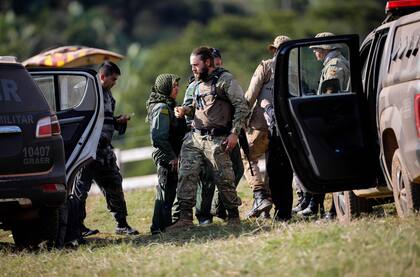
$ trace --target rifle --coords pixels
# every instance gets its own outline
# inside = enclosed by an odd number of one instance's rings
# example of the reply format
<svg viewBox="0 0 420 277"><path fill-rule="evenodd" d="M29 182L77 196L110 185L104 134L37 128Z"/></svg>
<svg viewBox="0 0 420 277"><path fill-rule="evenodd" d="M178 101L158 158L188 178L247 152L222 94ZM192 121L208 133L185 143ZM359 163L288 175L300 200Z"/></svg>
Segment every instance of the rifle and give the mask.
<svg viewBox="0 0 420 277"><path fill-rule="evenodd" d="M238 139L240 146L242 149L248 161L250 167L251 175L254 176L254 174L252 168L251 162L249 157L250 153L248 141L246 135L245 130L242 128L238 137Z"/></svg>

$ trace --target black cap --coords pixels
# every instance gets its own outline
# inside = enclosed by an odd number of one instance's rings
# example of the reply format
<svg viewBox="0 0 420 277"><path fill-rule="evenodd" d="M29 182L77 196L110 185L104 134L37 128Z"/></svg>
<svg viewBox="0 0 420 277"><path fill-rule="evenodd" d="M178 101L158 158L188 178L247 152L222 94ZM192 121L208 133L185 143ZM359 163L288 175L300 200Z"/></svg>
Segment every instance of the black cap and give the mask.
<svg viewBox="0 0 420 277"><path fill-rule="evenodd" d="M220 49L216 48L211 48L212 54L214 58L222 58L221 55Z"/></svg>

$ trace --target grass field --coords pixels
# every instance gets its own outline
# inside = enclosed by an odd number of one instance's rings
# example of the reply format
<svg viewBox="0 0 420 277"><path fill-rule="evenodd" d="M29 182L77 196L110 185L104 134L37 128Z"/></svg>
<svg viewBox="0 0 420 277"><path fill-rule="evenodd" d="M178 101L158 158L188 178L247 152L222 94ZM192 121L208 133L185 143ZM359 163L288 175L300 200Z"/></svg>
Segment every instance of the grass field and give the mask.
<svg viewBox="0 0 420 277"><path fill-rule="evenodd" d="M375 208L374 215L366 216L345 226L335 222L303 221L295 220L290 224L278 223L267 220L252 221L243 220L241 227L231 227L218 220L211 226L153 236L149 235L149 229L154 198L154 189L143 189L125 193L129 211L129 223L140 231L141 235L130 238L114 235L114 222L110 213L106 210L103 195L90 196L88 202L88 211L87 226L100 229L100 234L88 239L88 243L75 250L62 250L27 252L15 250L9 232L0 231L0 276L411 276L420 276L420 216L403 219L398 218L392 205ZM248 210L251 200L250 190L242 183L240 187L240 195L245 203L241 208L242 215Z"/></svg>

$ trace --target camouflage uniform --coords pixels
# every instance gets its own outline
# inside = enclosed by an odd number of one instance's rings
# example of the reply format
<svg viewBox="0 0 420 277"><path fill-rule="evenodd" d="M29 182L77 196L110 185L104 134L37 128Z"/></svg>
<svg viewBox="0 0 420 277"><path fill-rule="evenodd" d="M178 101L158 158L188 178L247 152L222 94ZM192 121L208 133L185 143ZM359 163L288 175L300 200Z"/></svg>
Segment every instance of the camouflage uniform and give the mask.
<svg viewBox="0 0 420 277"><path fill-rule="evenodd" d="M274 174L278 175L279 171L276 171L274 167L271 173L267 170L266 179L264 178L259 169L258 165L258 161L270 148L273 142L275 135L271 136L269 132L269 125L274 119L266 112L262 106L263 99L272 103L273 95L272 91L274 84L274 72L275 58L261 62L255 71L252 78L248 89L245 95L247 101L252 110L249 122L248 121L247 138L250 146L249 163L246 159L245 153L242 153L243 160L245 168L245 176L253 190L254 201L252 208L248 213L248 217L257 217L264 212L265 216L269 215L272 205L270 193L271 184L275 179ZM272 43L267 47L273 54L280 45L291 39L286 36L277 36ZM277 148L271 147L273 154L266 157L273 157L278 153ZM267 158L266 159L266 165L269 165ZM267 177L269 174L270 178Z"/></svg>
<svg viewBox="0 0 420 277"><path fill-rule="evenodd" d="M268 184L275 210L275 220L286 221L290 219L291 215L293 200L293 188L292 190L293 172L288 157L281 140L277 133L273 105L273 89L264 92L269 95L263 96L271 103L264 108L264 116L269 132L269 142L268 149L266 153L266 169L268 177ZM271 74L272 81L274 76L274 67L275 61L273 58L271 65L272 75Z"/></svg>
<svg viewBox="0 0 420 277"><path fill-rule="evenodd" d="M242 204L240 199L236 192L231 160L228 154L224 151L225 147L223 143L229 133L239 134L240 130L244 125L247 116L249 111L240 86L230 73L224 72L220 75L218 75L222 69L218 68L213 71L206 82L200 81L196 84L197 88L195 91L194 100L192 107L194 112L193 129L186 137L182 146L177 195L181 211L180 218L187 220L192 220L192 208L195 204L197 185L200 173L205 163L207 163L217 186L222 202L228 211L229 217L239 217L237 207ZM224 95L228 100L222 100L220 95ZM220 76L215 80L216 76Z"/></svg>
<svg viewBox="0 0 420 277"><path fill-rule="evenodd" d="M337 79L340 86L339 91L349 91L350 87L350 69L349 62L344 57L338 50L334 50L329 52L323 62L323 69L322 69L319 83L318 94L321 94L321 87L324 82L328 80Z"/></svg>
<svg viewBox="0 0 420 277"><path fill-rule="evenodd" d="M170 74L160 74L157 78L148 101L147 109L148 111L148 119L150 126L150 131L151 143L155 149L152 155L154 161L157 167L158 177L158 184L156 188L156 197L152 221L151 232L156 233L164 231L166 227L172 224L172 207L175 199L177 183L178 180L176 171L172 171L170 165L170 161L178 159L179 154L186 129L185 119L177 119L174 114L174 109L176 105L175 101L169 97L174 82L179 80L178 76Z"/></svg>
<svg viewBox="0 0 420 277"><path fill-rule="evenodd" d="M226 218L226 212L220 200L220 196L218 192L215 195L215 186L209 165L205 164L200 173L200 180L198 184L197 190L196 207L195 205L197 219L201 222L207 220L211 220L214 215L215 215L221 218ZM244 172L239 146L237 145L230 153L235 180L235 186L237 187ZM191 106L193 102L193 98L194 92L197 87L197 81L192 79L187 89L184 97L183 106ZM191 126L193 118L187 116L187 124Z"/></svg>
<svg viewBox="0 0 420 277"><path fill-rule="evenodd" d="M108 209L112 212L119 225L126 225L127 208L122 187L122 177L119 169L116 163L116 158L111 143L114 132L118 130L119 134L124 134L126 129L127 124L121 124L116 122L116 117L114 117L115 101L110 91L103 89L104 99L104 112L105 118L96 155L96 159L84 168L83 168L81 176L75 186L75 193L82 203L81 219L82 223L86 216L85 206L85 202L94 179L103 193L106 199Z"/></svg>
<svg viewBox="0 0 420 277"><path fill-rule="evenodd" d="M254 73L247 91L245 97L250 107L252 108L250 117L247 128L247 137L250 149L249 164L245 155L242 150L242 157L245 169L245 177L248 182L254 191L263 190L267 190L267 186L264 182L263 176L258 167L258 161L267 151L269 142L268 137L268 127L265 119L264 118L264 109L260 107L261 101L267 97L263 92L263 88L265 85L269 85L272 73L271 67L273 60L265 60L260 63ZM253 176L252 176L250 167L252 167Z"/></svg>

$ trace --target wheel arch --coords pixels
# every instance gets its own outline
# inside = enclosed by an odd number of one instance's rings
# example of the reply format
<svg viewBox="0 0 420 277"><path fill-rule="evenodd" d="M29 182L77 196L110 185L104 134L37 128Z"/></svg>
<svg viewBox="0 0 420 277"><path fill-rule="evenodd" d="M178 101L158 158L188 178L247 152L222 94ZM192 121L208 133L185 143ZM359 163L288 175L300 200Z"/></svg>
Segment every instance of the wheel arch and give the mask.
<svg viewBox="0 0 420 277"><path fill-rule="evenodd" d="M388 128L383 131L382 136L382 142L384 158L385 166L386 170L386 174L389 178L391 182L392 162L393 156L395 152L399 147L397 138L393 129L392 128Z"/></svg>

